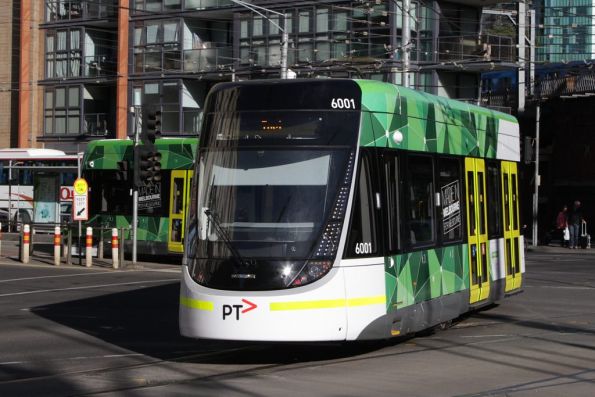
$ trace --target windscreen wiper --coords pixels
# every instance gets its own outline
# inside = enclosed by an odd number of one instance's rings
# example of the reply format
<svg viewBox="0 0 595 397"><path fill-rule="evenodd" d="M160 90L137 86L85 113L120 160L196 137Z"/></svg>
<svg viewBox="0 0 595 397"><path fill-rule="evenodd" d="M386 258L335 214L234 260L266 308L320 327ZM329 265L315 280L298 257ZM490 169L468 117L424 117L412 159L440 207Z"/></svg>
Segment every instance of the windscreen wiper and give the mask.
<svg viewBox="0 0 595 397"><path fill-rule="evenodd" d="M221 238L232 254L233 257L240 266L245 265L245 262L241 255L237 250L231 240L227 232L221 225L218 215L212 210L207 208L204 212L207 217L213 224L215 228L217 235Z"/></svg>

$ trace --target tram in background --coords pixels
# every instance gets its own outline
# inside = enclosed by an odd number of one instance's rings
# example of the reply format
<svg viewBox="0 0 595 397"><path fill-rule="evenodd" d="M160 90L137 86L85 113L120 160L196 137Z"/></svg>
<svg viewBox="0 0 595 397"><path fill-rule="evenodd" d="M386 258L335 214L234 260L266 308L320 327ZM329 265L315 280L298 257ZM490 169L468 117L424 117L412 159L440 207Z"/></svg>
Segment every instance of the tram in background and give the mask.
<svg viewBox="0 0 595 397"><path fill-rule="evenodd" d="M213 88L207 99L195 172L201 175L193 184L182 273L179 319L181 335L197 338L264 341L313 341L382 339L430 328L520 291L524 269L523 239L519 229L518 191L519 131L517 120L509 115L377 81L332 79L326 80L275 80L222 83Z"/></svg>
<svg viewBox="0 0 595 397"><path fill-rule="evenodd" d="M139 189L139 196L137 240L139 252L156 255L172 254L182 254L183 247L186 211L193 173L193 166L198 138L165 138L157 139L155 144L161 155L161 181ZM132 140L107 139L90 142L84 155L82 171L90 186L90 225L108 228L126 228L125 238L129 238L128 234L132 220L133 148Z"/></svg>
<svg viewBox="0 0 595 397"><path fill-rule="evenodd" d="M46 184L55 184L55 191L49 193L59 198L48 198L60 204L56 210L56 216L51 219L52 223L68 222L70 218L72 195L72 185L77 176L79 156L75 154L69 155L62 151L50 149L13 149L0 149L0 221L5 229L9 221L15 227L20 223L40 222L40 219L35 219L35 187L36 181ZM38 178L47 178L42 180Z"/></svg>

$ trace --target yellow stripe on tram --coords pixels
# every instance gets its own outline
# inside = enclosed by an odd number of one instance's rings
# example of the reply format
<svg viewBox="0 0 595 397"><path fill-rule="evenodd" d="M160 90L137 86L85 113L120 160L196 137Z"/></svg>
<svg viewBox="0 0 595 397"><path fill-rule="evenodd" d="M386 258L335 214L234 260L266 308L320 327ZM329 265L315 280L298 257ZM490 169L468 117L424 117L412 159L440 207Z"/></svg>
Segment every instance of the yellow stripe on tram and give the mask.
<svg viewBox="0 0 595 397"><path fill-rule="evenodd" d="M214 304L213 302L197 300L195 299L184 297L180 297L180 304L189 308L207 311L213 311L214 309Z"/></svg>
<svg viewBox="0 0 595 397"><path fill-rule="evenodd" d="M270 310L273 311L307 310L314 309L324 309L346 307L351 307L372 305L379 304L385 304L387 298L383 295L378 296L346 299L321 300L309 301L279 302L270 303Z"/></svg>

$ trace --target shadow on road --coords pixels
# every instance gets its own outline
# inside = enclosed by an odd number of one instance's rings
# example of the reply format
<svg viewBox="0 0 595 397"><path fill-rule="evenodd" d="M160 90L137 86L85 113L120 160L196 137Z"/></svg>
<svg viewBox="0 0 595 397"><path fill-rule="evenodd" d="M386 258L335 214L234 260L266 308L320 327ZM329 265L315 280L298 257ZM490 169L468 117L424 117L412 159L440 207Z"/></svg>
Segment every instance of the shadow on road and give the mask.
<svg viewBox="0 0 595 397"><path fill-rule="evenodd" d="M279 348L280 344L270 343L253 343L226 341L196 340L183 337L179 334L178 319L179 283L165 285L106 295L90 298L37 307L31 310L37 315L122 348L148 356L168 361L204 363L237 364L282 364L336 359L367 353L403 341L404 337L388 341L357 343L300 343L282 344L283 348Z"/></svg>

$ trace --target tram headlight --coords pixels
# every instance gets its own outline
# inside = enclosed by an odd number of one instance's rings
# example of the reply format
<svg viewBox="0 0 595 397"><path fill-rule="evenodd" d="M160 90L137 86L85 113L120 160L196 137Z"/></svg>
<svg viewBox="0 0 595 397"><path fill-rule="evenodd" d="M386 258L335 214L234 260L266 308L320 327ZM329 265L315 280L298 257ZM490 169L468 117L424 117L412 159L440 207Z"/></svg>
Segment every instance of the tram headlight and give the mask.
<svg viewBox="0 0 595 397"><path fill-rule="evenodd" d="M292 281L291 286L294 287L305 285L310 283L319 279L329 272L332 266L332 260L315 260L313 261L308 261L296 278Z"/></svg>

